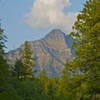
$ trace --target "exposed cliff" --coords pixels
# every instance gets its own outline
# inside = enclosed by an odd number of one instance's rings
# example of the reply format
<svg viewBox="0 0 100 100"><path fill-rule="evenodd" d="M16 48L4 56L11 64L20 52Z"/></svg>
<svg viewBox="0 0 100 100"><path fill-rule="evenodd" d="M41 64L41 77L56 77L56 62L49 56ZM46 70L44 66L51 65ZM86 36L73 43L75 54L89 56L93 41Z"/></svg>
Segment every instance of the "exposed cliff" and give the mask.
<svg viewBox="0 0 100 100"><path fill-rule="evenodd" d="M68 41L68 44L70 40L68 40L68 37L66 42L66 37L64 33L60 30L52 30L51 32L42 39L34 41L30 41L31 47L31 49L33 52L32 56L36 59L35 63L35 67L34 70L37 76L41 70L45 69L46 73L51 76L55 76L59 75L59 73L63 70L64 66L64 64L72 58L72 55L71 50L68 45L70 45L65 43ZM20 59L22 55L22 47L23 45L18 48L7 53L9 54L7 54L9 62L13 64L16 60L16 59Z"/></svg>

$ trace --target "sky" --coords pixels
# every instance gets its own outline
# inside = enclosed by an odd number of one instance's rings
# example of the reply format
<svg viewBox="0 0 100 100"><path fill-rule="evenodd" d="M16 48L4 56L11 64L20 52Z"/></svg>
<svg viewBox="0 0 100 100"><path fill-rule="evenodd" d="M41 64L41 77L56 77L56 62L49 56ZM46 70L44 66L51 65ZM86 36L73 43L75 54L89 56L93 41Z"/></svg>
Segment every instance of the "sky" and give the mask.
<svg viewBox="0 0 100 100"><path fill-rule="evenodd" d="M76 19L77 14L81 11L85 2L85 0L0 0L0 13L1 25L4 30L5 30L5 34L8 38L8 42L6 43L7 47L6 51L8 51L14 49L18 47L26 40L31 41L36 40L42 38L53 29L60 29L66 33L66 34L70 33L71 30L72 32L72 26L74 23Z"/></svg>

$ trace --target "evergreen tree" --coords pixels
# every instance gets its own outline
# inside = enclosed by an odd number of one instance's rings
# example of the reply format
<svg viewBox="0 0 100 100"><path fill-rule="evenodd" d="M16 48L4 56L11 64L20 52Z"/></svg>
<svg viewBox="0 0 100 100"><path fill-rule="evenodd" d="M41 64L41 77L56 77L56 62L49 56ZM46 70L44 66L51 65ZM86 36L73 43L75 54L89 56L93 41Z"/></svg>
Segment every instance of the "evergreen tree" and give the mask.
<svg viewBox="0 0 100 100"><path fill-rule="evenodd" d="M42 86L42 90L43 94L46 94L47 96L49 89L49 80L47 76L45 71L44 70L40 72L40 81Z"/></svg>
<svg viewBox="0 0 100 100"><path fill-rule="evenodd" d="M24 71L25 73L24 69L25 70L24 66L21 60L17 60L15 64L12 68L12 74L16 77L18 78L16 79L20 79L24 78L24 73L25 75Z"/></svg>
<svg viewBox="0 0 100 100"><path fill-rule="evenodd" d="M68 63L67 63L60 77L59 78L59 79L58 83L59 81L57 89L58 100L74 100L76 99L71 96L74 95L72 90L71 83L72 79L71 78L71 71L70 73L69 68Z"/></svg>
<svg viewBox="0 0 100 100"><path fill-rule="evenodd" d="M49 93L48 93L50 96L50 100L58 100L58 96L57 93L58 87L59 77L51 77L49 81Z"/></svg>
<svg viewBox="0 0 100 100"><path fill-rule="evenodd" d="M75 40L74 45L76 49L76 52L75 52L77 56L76 57L71 63L71 67L72 65L74 69L77 69L81 71L81 74L85 74L85 78L83 82L89 85L87 86L89 93L88 97L89 99L90 100L99 100L100 94L100 0L88 0L84 6L84 7L80 14L78 15L77 20L75 23L74 28L73 26L74 32L71 33L71 36L73 36Z"/></svg>
<svg viewBox="0 0 100 100"><path fill-rule="evenodd" d="M33 77L33 63L34 59L32 57L32 53L30 47L30 43L27 41L25 41L23 48L23 58L22 59L24 66L25 70L24 68L25 77Z"/></svg>
<svg viewBox="0 0 100 100"><path fill-rule="evenodd" d="M5 43L7 40L6 41L7 37L4 35L4 31L0 26L0 54L4 54L4 48L6 47L5 44Z"/></svg>
<svg viewBox="0 0 100 100"><path fill-rule="evenodd" d="M17 94L15 90L11 84L10 85L11 79L10 73L9 66L7 63L4 50L5 47L6 37L4 34L4 30L3 29L2 30L0 26L0 100L15 100L13 99L17 100L21 100L21 99Z"/></svg>
<svg viewBox="0 0 100 100"><path fill-rule="evenodd" d="M4 30L0 28L0 93L4 91L3 90L7 89L6 88L5 86L8 84L6 84L7 82L6 81L8 77L9 74L8 69L8 65L4 57L4 50L5 44L4 44L6 40L6 39L3 33L4 33Z"/></svg>

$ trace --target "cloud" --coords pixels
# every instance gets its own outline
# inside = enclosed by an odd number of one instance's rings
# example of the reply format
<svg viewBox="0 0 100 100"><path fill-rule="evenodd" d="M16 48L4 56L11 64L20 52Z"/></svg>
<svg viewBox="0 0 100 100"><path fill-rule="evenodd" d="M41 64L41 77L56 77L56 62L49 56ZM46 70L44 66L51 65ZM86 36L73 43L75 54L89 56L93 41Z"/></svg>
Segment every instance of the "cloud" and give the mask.
<svg viewBox="0 0 100 100"><path fill-rule="evenodd" d="M67 32L71 31L72 27L72 26L74 23L75 22L77 13L75 12L66 12L63 10L71 5L71 2L68 0L35 0L35 1L31 10L28 14L26 14L25 22L29 25L35 30L42 30L53 29L58 28L66 32Z"/></svg>

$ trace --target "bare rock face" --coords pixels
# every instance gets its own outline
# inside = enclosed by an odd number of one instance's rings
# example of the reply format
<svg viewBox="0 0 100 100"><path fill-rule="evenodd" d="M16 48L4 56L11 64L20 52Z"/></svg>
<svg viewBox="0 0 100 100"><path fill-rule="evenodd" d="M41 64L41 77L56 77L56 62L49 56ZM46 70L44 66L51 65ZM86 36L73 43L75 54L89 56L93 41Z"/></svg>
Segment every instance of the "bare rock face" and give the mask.
<svg viewBox="0 0 100 100"><path fill-rule="evenodd" d="M32 56L36 59L35 61L35 65L34 70L36 75L39 75L40 71L45 70L47 74L47 75L52 76L56 76L60 75L60 74L63 69L66 62L67 61L71 60L72 56L71 50L66 43L65 35L62 31L57 29L58 30L53 30L47 35L42 39L40 40L32 41L30 42L31 46L31 49L33 52ZM16 60L16 59L20 59L22 56L22 45L21 47L15 50L10 51L7 55L8 57L9 62L13 64Z"/></svg>

